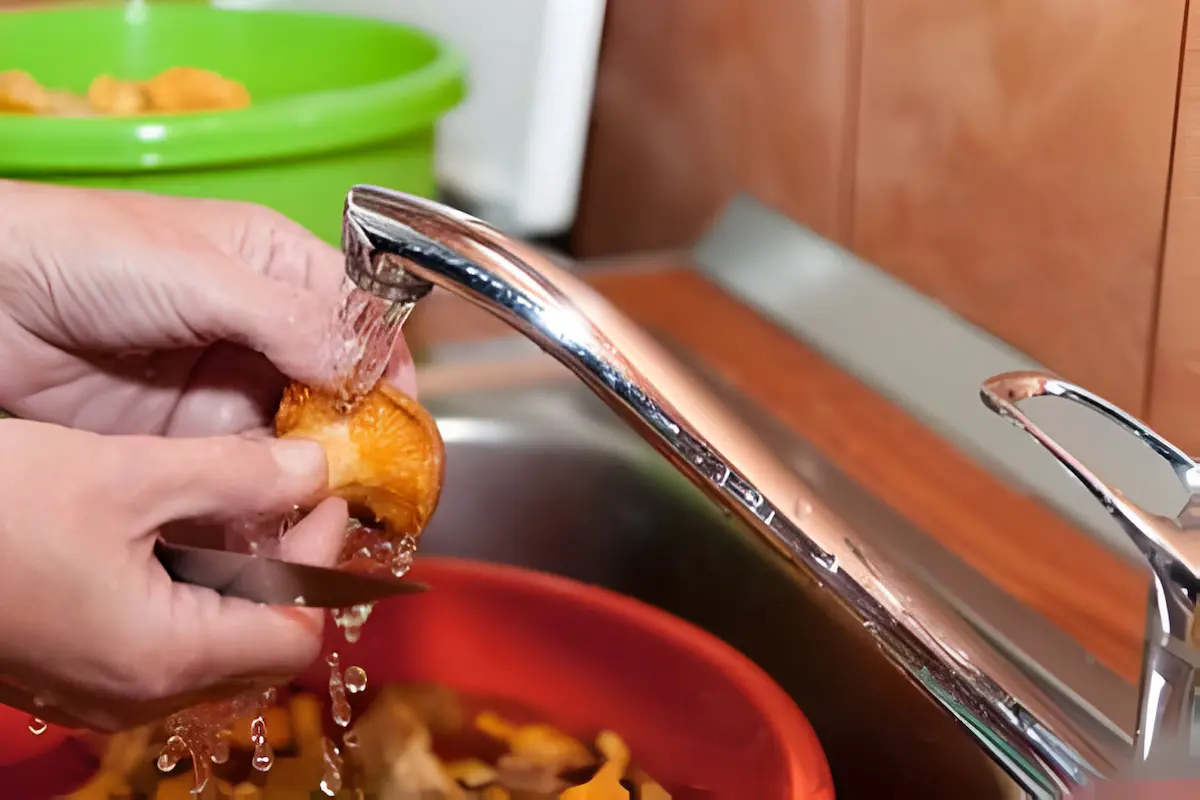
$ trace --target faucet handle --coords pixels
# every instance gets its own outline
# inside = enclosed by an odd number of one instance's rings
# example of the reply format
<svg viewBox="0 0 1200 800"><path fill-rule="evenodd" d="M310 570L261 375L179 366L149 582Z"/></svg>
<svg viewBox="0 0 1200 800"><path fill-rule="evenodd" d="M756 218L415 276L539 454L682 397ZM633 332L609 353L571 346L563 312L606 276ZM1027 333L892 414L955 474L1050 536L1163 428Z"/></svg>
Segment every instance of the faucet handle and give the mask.
<svg viewBox="0 0 1200 800"><path fill-rule="evenodd" d="M1200 523L1200 501L1196 498L1200 485L1200 472L1195 461L1176 446L1125 411L1087 390L1044 372L1022 371L997 375L984 382L980 394L985 405L1026 432L1052 454L1119 522L1141 552L1151 560L1166 559L1187 572L1190 581L1200 586L1200 539L1190 530ZM1131 434L1165 460L1189 494L1188 502L1174 520L1144 510L1101 479L1029 419L1018 407L1018 403L1039 396L1059 397L1091 409Z"/></svg>
<svg viewBox="0 0 1200 800"><path fill-rule="evenodd" d="M1029 434L1046 449L1101 502L1149 561L1153 578L1149 601L1134 763L1161 769L1192 758L1192 749L1200 744L1200 730L1194 718L1197 704L1197 670L1200 666L1200 632L1195 623L1200 580L1200 478L1195 460L1133 416L1091 392L1046 373L1027 371L1001 374L984 381L980 394L985 405ZM1040 396L1057 396L1088 408L1132 434L1166 461L1189 493L1188 500L1176 519L1147 512L1103 481L1028 418L1017 406L1021 401Z"/></svg>

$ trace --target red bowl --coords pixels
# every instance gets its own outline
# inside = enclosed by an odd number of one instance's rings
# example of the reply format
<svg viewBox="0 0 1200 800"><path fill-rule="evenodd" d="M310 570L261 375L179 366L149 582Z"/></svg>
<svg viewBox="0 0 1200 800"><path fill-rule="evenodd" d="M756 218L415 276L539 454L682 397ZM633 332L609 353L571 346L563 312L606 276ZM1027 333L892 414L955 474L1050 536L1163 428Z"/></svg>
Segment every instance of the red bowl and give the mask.
<svg viewBox="0 0 1200 800"><path fill-rule="evenodd" d="M29 728L31 718L28 713L0 705L0 786L6 787L2 796L14 798L48 798L72 793L87 783L95 773L100 763L91 748L70 729L52 725L39 735L34 735Z"/></svg>
<svg viewBox="0 0 1200 800"><path fill-rule="evenodd" d="M24 762L56 748L71 736L71 730L50 724L41 734L36 735L29 730L32 719L29 713L0 704L0 770Z"/></svg>
<svg viewBox="0 0 1200 800"><path fill-rule="evenodd" d="M342 654L342 664L363 666L373 686L394 682L438 682L468 694L499 698L544 714L544 720L576 733L613 729L628 742L636 762L682 800L691 797L776 800L833 800L831 771L811 726L789 697L749 659L708 633L662 611L619 594L544 573L462 560L429 557L420 559L411 576L430 585L428 593L391 600L378 606L358 643L349 647L331 625L329 646ZM302 683L317 691L327 685L327 670L317 667Z"/></svg>

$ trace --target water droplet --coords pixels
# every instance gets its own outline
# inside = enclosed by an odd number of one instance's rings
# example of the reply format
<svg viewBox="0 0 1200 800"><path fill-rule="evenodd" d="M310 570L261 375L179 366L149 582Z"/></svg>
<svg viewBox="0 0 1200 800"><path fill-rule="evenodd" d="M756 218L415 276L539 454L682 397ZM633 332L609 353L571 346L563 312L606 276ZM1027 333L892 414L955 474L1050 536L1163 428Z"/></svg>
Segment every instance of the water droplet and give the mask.
<svg viewBox="0 0 1200 800"><path fill-rule="evenodd" d="M357 748L359 745L358 735L356 730L348 730L343 737L343 743L345 747L350 749Z"/></svg>
<svg viewBox="0 0 1200 800"><path fill-rule="evenodd" d="M157 759L157 767L162 772L171 772L183 758L189 754L189 749L183 739L177 735L173 735L166 742Z"/></svg>
<svg viewBox="0 0 1200 800"><path fill-rule="evenodd" d="M373 604L362 604L350 608L333 610L332 614L336 625L342 628L344 637L348 643L355 643L361 634L361 630L369 617L373 608Z"/></svg>
<svg viewBox="0 0 1200 800"><path fill-rule="evenodd" d="M806 517L812 513L813 509L812 503L802 497L796 501L794 512L796 516L800 518Z"/></svg>
<svg viewBox="0 0 1200 800"><path fill-rule="evenodd" d="M254 718L251 723L250 736L254 749L251 763L253 768L261 772L270 771L274 758L273 750L267 741L267 732L265 722L261 715Z"/></svg>
<svg viewBox="0 0 1200 800"><path fill-rule="evenodd" d="M31 717L28 726L29 730L33 735L38 736L44 733L48 727L47 723L43 720L36 717Z"/></svg>
<svg viewBox="0 0 1200 800"><path fill-rule="evenodd" d="M228 732L223 732L214 743L210 758L212 763L220 765L227 763L231 754L231 749Z"/></svg>
<svg viewBox="0 0 1200 800"><path fill-rule="evenodd" d="M263 703L268 706L274 705L277 701L278 693L276 688L269 688L263 692L262 699Z"/></svg>
<svg viewBox="0 0 1200 800"><path fill-rule="evenodd" d="M331 797L341 790L343 783L342 778L343 760L337 747L327 738L322 738L322 744L324 767L324 774L319 787L326 795Z"/></svg>
<svg viewBox="0 0 1200 800"><path fill-rule="evenodd" d="M334 722L341 727L347 727L351 721L352 710L347 697L338 654L333 652L329 657L328 664L330 668L329 687L329 693L331 701L331 711Z"/></svg>
<svg viewBox="0 0 1200 800"><path fill-rule="evenodd" d="M417 549L417 540L410 535L405 535L395 546L390 565L392 574L398 578L404 577L411 569Z"/></svg>
<svg viewBox="0 0 1200 800"><path fill-rule="evenodd" d="M303 595L299 595L294 598L294 604L298 606L306 606L306 600Z"/></svg>
<svg viewBox="0 0 1200 800"><path fill-rule="evenodd" d="M337 317L328 341L327 363L332 363L337 379L339 394L346 405L350 405L377 384L383 375L400 332L404 314L394 311L389 313L391 304L359 288L349 278L343 282Z"/></svg>
<svg viewBox="0 0 1200 800"><path fill-rule="evenodd" d="M197 796L203 793L211 777L212 772L209 760L203 757L204 756L193 751L192 756L194 783L194 787L190 790L190 794Z"/></svg>
<svg viewBox="0 0 1200 800"><path fill-rule="evenodd" d="M346 689L352 694L356 694L365 690L367 686L367 675L364 669L358 666L350 666L345 670L343 679Z"/></svg>

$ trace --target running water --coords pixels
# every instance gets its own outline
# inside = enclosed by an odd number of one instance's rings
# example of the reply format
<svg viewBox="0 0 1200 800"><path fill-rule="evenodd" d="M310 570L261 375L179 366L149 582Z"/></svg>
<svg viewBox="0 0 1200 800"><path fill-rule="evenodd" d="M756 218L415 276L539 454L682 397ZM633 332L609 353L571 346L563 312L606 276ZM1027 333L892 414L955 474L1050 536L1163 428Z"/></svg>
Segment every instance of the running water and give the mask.
<svg viewBox="0 0 1200 800"><path fill-rule="evenodd" d="M391 355L412 305L393 305L362 290L347 279L343 282L337 314L328 339L327 362L335 379L332 387L347 410L384 378ZM262 713L276 700L273 692L248 694L229 702L205 704L170 717L166 725L169 737L156 762L160 771L171 772L184 758L191 758L195 781L194 796L203 792L212 775L212 764L226 763L230 754L230 727L236 719L251 717L252 766L259 771L269 771L274 759ZM343 565L352 558L365 557L400 578L409 570L416 550L416 540L407 536L396 545L353 524L347 529L347 545L342 554ZM302 517L298 507L277 521L248 522L231 531L226 545L234 549L248 547L251 553L277 555L280 539ZM330 694L334 722L342 729L348 728L352 712L346 693L356 693L366 688L366 673L360 667L349 667L343 677L337 653L330 655ZM328 795L334 795L342 786L343 759L334 742L323 739L325 775L320 788ZM372 610L370 604L333 611L333 617L349 642L356 641ZM42 720L32 719L29 730L38 735L47 728ZM354 747L352 742L343 740L346 747Z"/></svg>
<svg viewBox="0 0 1200 800"><path fill-rule="evenodd" d="M391 354L399 338L402 323L412 309L412 304L394 305L358 288L347 278L343 283L340 302L332 333L328 340L330 350L327 355L334 377L334 388L348 408L358 399L375 387L385 374Z"/></svg>
<svg viewBox="0 0 1200 800"><path fill-rule="evenodd" d="M351 566L357 569L364 564L368 570L387 569L394 578L404 577L412 567L418 545L415 537L406 535L394 543L373 530L363 526L352 520L348 528L346 541L340 561L342 566ZM351 644L357 642L373 608L373 604L363 604L352 607L334 610L332 614L335 624L342 629L345 640Z"/></svg>
<svg viewBox="0 0 1200 800"><path fill-rule="evenodd" d="M381 568L386 569L396 578L403 577L411 568L417 548L417 539L408 533L396 542L381 536L378 531L353 519L347 527L347 533L339 560L343 565L357 569L361 567L371 571Z"/></svg>

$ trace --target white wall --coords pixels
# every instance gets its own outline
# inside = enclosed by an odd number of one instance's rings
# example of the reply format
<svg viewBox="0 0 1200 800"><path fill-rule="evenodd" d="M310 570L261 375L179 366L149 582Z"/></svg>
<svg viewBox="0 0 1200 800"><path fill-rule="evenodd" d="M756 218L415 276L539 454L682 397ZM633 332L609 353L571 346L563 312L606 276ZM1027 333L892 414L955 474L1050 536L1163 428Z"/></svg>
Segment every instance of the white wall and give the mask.
<svg viewBox="0 0 1200 800"><path fill-rule="evenodd" d="M465 103L445 120L439 145L439 174L444 186L471 202L473 212L519 236L549 235L568 229L575 215L605 4L605 0L218 0L216 4L228 8L278 8L334 11L400 21L428 29L463 50L470 63L470 94Z"/></svg>

